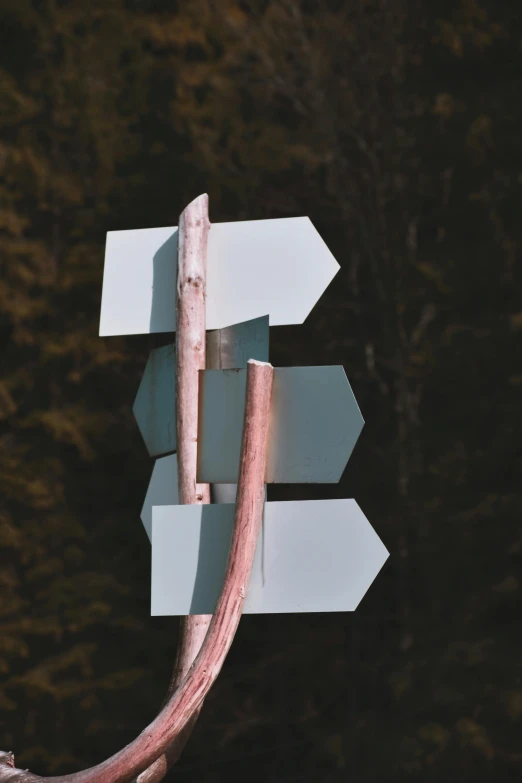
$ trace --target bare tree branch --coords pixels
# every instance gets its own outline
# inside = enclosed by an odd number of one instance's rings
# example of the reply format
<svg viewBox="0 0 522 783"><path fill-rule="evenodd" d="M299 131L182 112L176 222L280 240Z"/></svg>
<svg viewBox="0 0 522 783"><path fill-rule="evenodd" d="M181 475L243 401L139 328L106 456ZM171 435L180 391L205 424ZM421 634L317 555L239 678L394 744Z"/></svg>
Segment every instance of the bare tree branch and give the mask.
<svg viewBox="0 0 522 783"><path fill-rule="evenodd" d="M203 645L187 676L152 723L132 742L112 757L90 769L63 776L44 778L14 767L14 756L10 753L0 754L0 783L107 783L127 783L162 755L191 720L219 674L238 626L248 588L262 517L264 502L264 483L267 453L273 373L271 364L249 360L247 368L246 402L234 526L223 587Z"/></svg>
<svg viewBox="0 0 522 783"><path fill-rule="evenodd" d="M196 484L197 456L199 381L199 371L206 368L206 271L208 234L210 227L208 208L208 194L202 194L192 201L181 214L178 223L178 256L176 298L176 417L177 439L178 489L180 504L193 504L210 503L210 488L208 484ZM201 648L211 621L211 615L195 615L181 618L177 654L166 699L172 694L184 679ZM149 768L140 775L137 783L159 783L181 754L199 715L199 708L184 731L178 735L172 747Z"/></svg>

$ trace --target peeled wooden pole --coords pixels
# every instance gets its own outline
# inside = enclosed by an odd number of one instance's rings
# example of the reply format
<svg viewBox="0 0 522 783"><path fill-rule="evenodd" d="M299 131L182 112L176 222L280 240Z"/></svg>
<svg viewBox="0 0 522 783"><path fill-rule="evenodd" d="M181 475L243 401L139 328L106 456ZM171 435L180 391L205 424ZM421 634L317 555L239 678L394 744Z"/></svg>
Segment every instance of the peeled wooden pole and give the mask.
<svg viewBox="0 0 522 783"><path fill-rule="evenodd" d="M208 196L204 193L188 205L179 218L178 235L178 259L176 305L176 409L178 480L179 504L209 503L210 499L209 484L196 484L197 460L199 380L199 371L205 369L206 349L206 265L208 234L210 226L208 214Z"/></svg>
<svg viewBox="0 0 522 783"><path fill-rule="evenodd" d="M182 619L177 654L172 676L164 703L183 679L200 647L207 630L210 618L207 614ZM238 366L236 352L233 348L233 340L234 330L241 328L232 326L222 330L215 330L206 333L206 367L210 369L234 369ZM197 709L193 717L164 754L139 776L137 783L159 783L179 758L199 716L200 708ZM236 503L237 484L217 484L210 487L211 503Z"/></svg>
<svg viewBox="0 0 522 783"><path fill-rule="evenodd" d="M262 518L264 502L264 489L273 376L271 364L249 360L247 368L246 402L235 518L223 587L203 645L189 672L157 717L136 739L118 753L95 767L69 775L46 778L15 768L12 754L0 754L0 783L94 783L126 783L160 757L187 725L217 678L237 630L249 584Z"/></svg>
<svg viewBox="0 0 522 783"><path fill-rule="evenodd" d="M246 482L241 494L238 490L235 524L225 582L215 615L202 615L183 618L176 662L164 706L157 719L131 744L114 756L96 767L71 775L52 778L42 778L14 767L14 755L0 752L0 780L35 781L51 780L55 783L126 783L139 772L139 783L158 783L179 756L193 728L204 697L218 674L236 631L248 585L264 502L264 481L273 368L269 365L251 360L247 373L247 398L239 482ZM196 482L198 422L199 372L205 368L205 303L206 259L209 224L208 213L208 198L205 193L189 204L180 217L178 231L178 273L176 303L177 321L176 344L176 381L179 503L186 504L210 502L210 487ZM197 664L203 654L211 666L203 667ZM202 669L204 676L199 683L192 678ZM238 587L240 601L234 600L234 587ZM160 745L151 755L150 747L155 743ZM174 716L170 726L166 714ZM206 640L208 630L214 629ZM185 702L179 694L183 690Z"/></svg>
<svg viewBox="0 0 522 783"><path fill-rule="evenodd" d="M180 504L193 504L210 503L210 488L208 484L198 484L196 479L197 465L199 381L199 371L206 369L206 266L209 225L208 194L202 194L189 204L181 214L178 223L178 252L176 298L176 418L177 440L178 490ZM184 679L199 651L210 625L211 615L195 615L181 618L178 646L173 672L166 696L166 700ZM185 729L176 739L172 747L139 776L138 783L158 783L180 756L199 714L198 709Z"/></svg>
<svg viewBox="0 0 522 783"><path fill-rule="evenodd" d="M177 439L178 489L180 504L210 503L210 488L208 484L197 484L197 473L199 387L200 371L206 369L206 267L208 236L210 225L208 213L208 196L204 193L190 203L180 215L178 229L178 258L176 304L176 417ZM210 614L182 618L177 658L169 690L173 690L182 681L199 651L208 629L211 618Z"/></svg>

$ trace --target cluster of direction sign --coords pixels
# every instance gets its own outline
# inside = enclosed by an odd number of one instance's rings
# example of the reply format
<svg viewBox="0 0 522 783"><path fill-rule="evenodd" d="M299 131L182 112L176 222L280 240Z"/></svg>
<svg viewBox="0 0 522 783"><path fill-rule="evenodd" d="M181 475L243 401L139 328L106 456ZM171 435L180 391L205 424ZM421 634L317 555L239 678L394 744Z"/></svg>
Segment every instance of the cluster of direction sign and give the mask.
<svg viewBox="0 0 522 783"><path fill-rule="evenodd" d="M212 484L214 502L209 505L179 505L177 486L175 403L175 344L152 350L134 403L134 413L150 456L156 458L141 517L152 546L151 615L213 614L222 585L234 518L235 483L238 475L248 358L269 361L269 325L301 324L340 268L308 217L213 224L209 233L207 263L207 351L220 356L220 368L202 371L198 443L198 481ZM264 518L244 611L250 613L354 611L386 560L389 554L354 499L265 503ZM363 426L361 414L342 366L275 368L265 483L338 483ZM175 331L175 293L177 262L177 231L175 227L110 232L107 236L100 325L101 336Z"/></svg>

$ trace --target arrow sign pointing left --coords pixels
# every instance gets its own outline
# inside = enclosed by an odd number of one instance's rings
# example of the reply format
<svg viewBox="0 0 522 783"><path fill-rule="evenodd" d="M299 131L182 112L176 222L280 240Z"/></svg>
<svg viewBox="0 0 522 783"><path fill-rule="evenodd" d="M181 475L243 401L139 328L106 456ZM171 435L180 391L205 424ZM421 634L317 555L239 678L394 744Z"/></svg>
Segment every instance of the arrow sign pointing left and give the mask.
<svg viewBox="0 0 522 783"><path fill-rule="evenodd" d="M152 518L154 506L167 506L179 504L179 500L177 472L177 457L175 453L159 458L155 461L151 477L141 512L141 520L150 541L152 540ZM235 499L236 484L222 484L217 485L221 491L220 498L211 501L217 503L233 503ZM265 488L265 499L266 497L266 486Z"/></svg>
<svg viewBox="0 0 522 783"><path fill-rule="evenodd" d="M339 265L308 217L289 218L212 224L208 237L206 323L206 329L219 329L269 314L271 325L294 324L302 323L339 269ZM103 336L175 331L176 316L174 303L176 286L177 258L177 227L168 227L111 232L107 234L99 334Z"/></svg>

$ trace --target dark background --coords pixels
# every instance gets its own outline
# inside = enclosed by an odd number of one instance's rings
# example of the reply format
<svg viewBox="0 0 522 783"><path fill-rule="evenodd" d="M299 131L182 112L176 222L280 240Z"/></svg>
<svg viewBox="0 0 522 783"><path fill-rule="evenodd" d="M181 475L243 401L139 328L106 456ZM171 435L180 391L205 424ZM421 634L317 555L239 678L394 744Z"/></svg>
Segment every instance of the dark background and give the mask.
<svg viewBox="0 0 522 783"><path fill-rule="evenodd" d="M520 437L521 350L522 17L514 0L352 0L348 2L165 0L0 0L0 544L0 748L16 751L17 765L45 775L74 770L100 761L132 739L156 713L168 684L177 636L177 620L149 617L150 547L138 517L152 466L130 411L149 350L170 336L97 337L106 231L174 224L183 207L200 192L208 192L212 222L309 215L343 268L303 326L271 329L271 361L276 365L344 364L367 423L339 486L272 487L272 499L355 497L392 555L355 614L246 617L173 780L205 781L423 781L520 781L522 774L522 673Z"/></svg>

